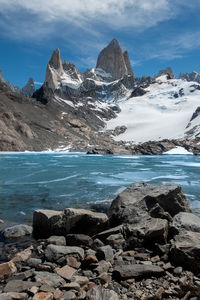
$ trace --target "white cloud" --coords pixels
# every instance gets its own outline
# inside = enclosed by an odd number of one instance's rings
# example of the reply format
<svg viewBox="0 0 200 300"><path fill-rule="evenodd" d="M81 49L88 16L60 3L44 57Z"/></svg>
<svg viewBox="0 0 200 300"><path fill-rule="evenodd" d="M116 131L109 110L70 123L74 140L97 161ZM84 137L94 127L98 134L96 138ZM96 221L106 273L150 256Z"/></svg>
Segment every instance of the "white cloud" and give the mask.
<svg viewBox="0 0 200 300"><path fill-rule="evenodd" d="M13 34L13 37L35 37L44 36L54 31L57 23L66 23L66 34L74 26L78 27L93 34L100 30L98 26L100 25L113 29L121 29L129 27L136 30L143 30L157 24L158 23L175 17L178 9L184 4L178 0L139 0L75 0L71 1L67 0L36 0L32 1L26 0L0 0L1 14L2 18L0 25L8 32Z"/></svg>

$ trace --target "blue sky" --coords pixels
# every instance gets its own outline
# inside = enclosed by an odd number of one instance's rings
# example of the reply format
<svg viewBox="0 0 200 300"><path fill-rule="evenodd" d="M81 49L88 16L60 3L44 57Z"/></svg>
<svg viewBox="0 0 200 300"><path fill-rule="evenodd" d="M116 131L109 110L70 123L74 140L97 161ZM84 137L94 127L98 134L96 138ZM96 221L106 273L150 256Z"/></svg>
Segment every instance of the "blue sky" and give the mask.
<svg viewBox="0 0 200 300"><path fill-rule="evenodd" d="M136 76L149 75L155 74L160 70L170 65L177 76L181 72L200 71L199 57L200 51L200 0L72 0L0 0L0 67L3 71L5 79L20 87L24 85L30 76L37 82L43 82L45 77L45 70L52 51L60 47L62 58L74 63L80 71L84 71L88 68L95 67L98 54L113 38L117 38L124 49L128 50L129 54Z"/></svg>

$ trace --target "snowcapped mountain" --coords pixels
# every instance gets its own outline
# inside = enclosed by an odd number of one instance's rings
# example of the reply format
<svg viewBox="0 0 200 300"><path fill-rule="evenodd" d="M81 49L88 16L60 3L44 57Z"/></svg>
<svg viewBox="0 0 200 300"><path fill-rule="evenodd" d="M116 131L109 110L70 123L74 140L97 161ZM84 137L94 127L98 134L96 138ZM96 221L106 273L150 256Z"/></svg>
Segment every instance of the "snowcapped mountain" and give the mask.
<svg viewBox="0 0 200 300"><path fill-rule="evenodd" d="M200 85L194 82L190 82L179 79L167 79L167 74L156 78L155 82L144 89L145 93L143 96L133 97L125 101L118 103L121 111L116 118L109 121L106 128L109 130L113 130L116 126L126 126L126 131L115 138L115 140L119 140L139 142L156 141L167 139L174 139L193 138L200 137Z"/></svg>
<svg viewBox="0 0 200 300"><path fill-rule="evenodd" d="M199 81L200 75L194 72L190 74L181 74L179 79L176 79L170 67L160 71L156 76L137 78L134 73L130 63L128 51L123 52L118 40L114 39L101 51L98 57L96 67L89 69L82 73L74 65L66 60L62 61L60 50L56 48L47 64L45 81L41 88L35 91L34 82L30 79L25 87L18 92L3 79L2 73L0 71L0 100L5 103L0 112L2 119L0 123L0 138L2 149L39 150L61 148L66 148L93 153L146 154L162 154L177 146L184 147L190 152L200 155L200 86ZM20 99L19 93L23 94Z"/></svg>

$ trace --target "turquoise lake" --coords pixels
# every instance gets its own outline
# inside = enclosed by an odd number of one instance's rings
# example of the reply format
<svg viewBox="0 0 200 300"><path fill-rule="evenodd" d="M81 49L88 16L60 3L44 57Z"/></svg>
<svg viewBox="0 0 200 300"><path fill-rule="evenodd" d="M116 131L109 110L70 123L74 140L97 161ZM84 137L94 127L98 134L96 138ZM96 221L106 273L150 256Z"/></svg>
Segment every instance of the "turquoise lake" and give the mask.
<svg viewBox="0 0 200 300"><path fill-rule="evenodd" d="M190 203L191 207L199 212L200 208L200 160L199 156L185 155L139 156L112 156L88 155L77 153L51 153L47 154L41 153L26 153L22 154L18 153L2 153L0 156L0 219L15 223L26 222L31 222L33 211L38 208L59 210L68 207L90 207L92 202L111 200L120 192L133 182L142 181L153 183L162 183L171 182L179 184L183 189Z"/></svg>

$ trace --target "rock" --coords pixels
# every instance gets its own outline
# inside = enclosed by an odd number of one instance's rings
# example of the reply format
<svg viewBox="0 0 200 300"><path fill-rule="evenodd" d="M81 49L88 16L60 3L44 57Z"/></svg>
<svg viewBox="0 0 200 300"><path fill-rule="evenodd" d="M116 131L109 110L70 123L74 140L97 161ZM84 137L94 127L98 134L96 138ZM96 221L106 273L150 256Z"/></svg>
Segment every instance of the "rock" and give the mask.
<svg viewBox="0 0 200 300"><path fill-rule="evenodd" d="M79 284L81 287L89 283L89 279L85 276L82 276L76 275L72 277L71 281Z"/></svg>
<svg viewBox="0 0 200 300"><path fill-rule="evenodd" d="M64 236L52 236L48 238L47 241L48 244L52 244L57 245L66 246L66 240Z"/></svg>
<svg viewBox="0 0 200 300"><path fill-rule="evenodd" d="M32 96L36 89L35 90L35 85L33 79L31 78L30 77L26 85L21 89L20 93L25 96L28 97L32 97Z"/></svg>
<svg viewBox="0 0 200 300"><path fill-rule="evenodd" d="M106 260L101 260L95 270L98 274L104 273L109 271L108 270L111 268L111 263L109 262L104 261Z"/></svg>
<svg viewBox="0 0 200 300"><path fill-rule="evenodd" d="M18 292L18 293L22 292L26 292L31 288L34 286L37 286L41 284L37 282L31 282L19 280L9 280L4 289L4 292Z"/></svg>
<svg viewBox="0 0 200 300"><path fill-rule="evenodd" d="M70 267L78 269L79 268L81 264L75 257L71 256L70 256L66 258L67 265L71 266Z"/></svg>
<svg viewBox="0 0 200 300"><path fill-rule="evenodd" d="M117 250L119 249L123 249L123 248L125 244L125 240L122 234L120 233L118 234L110 235L106 240L106 244L110 245L113 248Z"/></svg>
<svg viewBox="0 0 200 300"><path fill-rule="evenodd" d="M130 186L117 196L113 201L109 210L109 219L111 226L115 226L120 225L124 223L134 224L138 223L145 218L149 217L150 213L149 212L155 205L159 205L164 211L169 213L172 217L180 212L191 212L186 199L180 187L175 185L170 184L160 185L155 185L143 183L139 183L135 183Z"/></svg>
<svg viewBox="0 0 200 300"><path fill-rule="evenodd" d="M119 225L119 226L112 228L109 229L104 231L97 234L92 238L97 239L98 239L105 242L106 240L110 235L121 234L124 232L124 227L123 225Z"/></svg>
<svg viewBox="0 0 200 300"><path fill-rule="evenodd" d="M161 267L153 265L146 265L135 264L131 265L126 265L116 266L113 271L113 277L117 280L126 280L132 278L143 278L153 276L159 276L163 275L164 271Z"/></svg>
<svg viewBox="0 0 200 300"><path fill-rule="evenodd" d="M99 287L95 287L89 290L87 293L86 299L89 300L101 300L99 299L106 300L119 300L119 298L117 294L112 290L106 289L101 286L97 286Z"/></svg>
<svg viewBox="0 0 200 300"><path fill-rule="evenodd" d="M33 300L53 300L53 294L49 292L40 292L36 294L35 294L33 298Z"/></svg>
<svg viewBox="0 0 200 300"><path fill-rule="evenodd" d="M79 260L83 260L84 258L84 251L82 248L78 247L64 246L53 245L49 244L45 250L45 256L47 260L51 262L55 262L59 260L60 258L70 256L76 257Z"/></svg>
<svg viewBox="0 0 200 300"><path fill-rule="evenodd" d="M31 277L32 277L34 273L34 269L31 269L26 271L13 274L11 278L15 280L26 280Z"/></svg>
<svg viewBox="0 0 200 300"><path fill-rule="evenodd" d="M111 283L112 278L111 275L107 274L109 273L103 272L105 273L101 273L98 277L98 278L100 281L100 282L102 285Z"/></svg>
<svg viewBox="0 0 200 300"><path fill-rule="evenodd" d="M66 237L66 242L68 246L88 246L88 247L92 245L93 241L90 237L84 234L68 234Z"/></svg>
<svg viewBox="0 0 200 300"><path fill-rule="evenodd" d="M186 231L184 231L179 233L179 235L175 236L174 241L172 241L172 246L170 250L170 254L171 258L174 263L175 264L186 268L196 273L200 272L200 233L196 232Z"/></svg>
<svg viewBox="0 0 200 300"><path fill-rule="evenodd" d="M31 226L26 225L22 224L18 225L16 225L5 229L3 232L4 237L7 239L22 237L26 235L31 235L33 230Z"/></svg>
<svg viewBox="0 0 200 300"><path fill-rule="evenodd" d="M25 262L31 257L33 248L31 245L30 247L29 247L26 249L16 254L12 260L13 263L18 264L16 263L21 263Z"/></svg>
<svg viewBox="0 0 200 300"><path fill-rule="evenodd" d="M144 238L146 242L152 243L156 242L164 244L167 242L168 230L168 221L163 219L156 218L152 218L150 222L148 222L147 227L147 228L145 231L145 236Z"/></svg>
<svg viewBox="0 0 200 300"><path fill-rule="evenodd" d="M28 300L28 294L24 293L9 292L7 293L3 293L0 295L0 299L3 300Z"/></svg>
<svg viewBox="0 0 200 300"><path fill-rule="evenodd" d="M31 267L35 267L39 264L42 264L42 260L37 258L29 258L27 262L27 264Z"/></svg>
<svg viewBox="0 0 200 300"><path fill-rule="evenodd" d="M40 283L49 285L55 287L55 288L65 284L65 280L56 274L51 273L47 272L41 272L35 271L35 281Z"/></svg>
<svg viewBox="0 0 200 300"><path fill-rule="evenodd" d="M55 271L58 275L67 280L70 280L74 274L75 274L77 270L67 265L61 268L56 268Z"/></svg>
<svg viewBox="0 0 200 300"><path fill-rule="evenodd" d="M129 75L134 76L134 74L130 61L128 52L126 49L126 52L125 50L123 54L124 58L124 59L126 66L128 74Z"/></svg>
<svg viewBox="0 0 200 300"><path fill-rule="evenodd" d="M93 254L88 254L90 255L87 255L82 263L83 267L87 267L86 268L92 264L98 263L98 261L97 257Z"/></svg>
<svg viewBox="0 0 200 300"><path fill-rule="evenodd" d="M171 67L167 67L166 69L162 70L159 71L158 75L156 75L156 78L162 76L163 75L167 75L168 77L168 79L174 79L175 77L173 73L173 71Z"/></svg>
<svg viewBox="0 0 200 300"><path fill-rule="evenodd" d="M65 234L65 230L62 226L62 218L63 214L62 211L46 210L37 210L34 212L33 219L33 224L34 236L37 238L46 238L52 235L52 234L59 235Z"/></svg>
<svg viewBox="0 0 200 300"><path fill-rule="evenodd" d="M106 246L105 246L98 248L97 252L97 256L99 260L102 260L109 261L113 260L114 256L114 253L112 248L110 248L112 247L108 245Z"/></svg>
<svg viewBox="0 0 200 300"><path fill-rule="evenodd" d="M8 262L0 264L0 281L4 280L4 279L13 274L16 272L17 272L17 270L15 264L11 261L9 262Z"/></svg>
<svg viewBox="0 0 200 300"><path fill-rule="evenodd" d="M191 213L181 212L180 213L174 216L172 226L172 228L177 232L175 233L182 232L183 230L195 232L199 232L200 234L200 218L196 215Z"/></svg>
<svg viewBox="0 0 200 300"><path fill-rule="evenodd" d="M77 299L77 298L74 292L70 291L68 291L64 293L62 298L66 300L70 300Z"/></svg>
<svg viewBox="0 0 200 300"><path fill-rule="evenodd" d="M66 233L76 233L80 234L93 235L98 233L105 229L106 229L107 225L108 219L107 215L103 213L98 213L83 209L79 209L67 208L64 212L64 220L66 231Z"/></svg>
<svg viewBox="0 0 200 300"><path fill-rule="evenodd" d="M183 268L181 267L176 267L173 271L174 275L176 276L177 275L181 275L182 271L183 273Z"/></svg>
<svg viewBox="0 0 200 300"><path fill-rule="evenodd" d="M53 53L49 62L47 66L45 78L45 82L48 86L48 87L52 89L53 91L57 89L59 85L61 77L62 76L64 72L61 57L60 50L58 49L56 49Z"/></svg>
<svg viewBox="0 0 200 300"><path fill-rule="evenodd" d="M76 282L69 282L71 283L66 283L65 285L61 287L63 291L64 290L75 290L79 292L80 290L80 285Z"/></svg>

